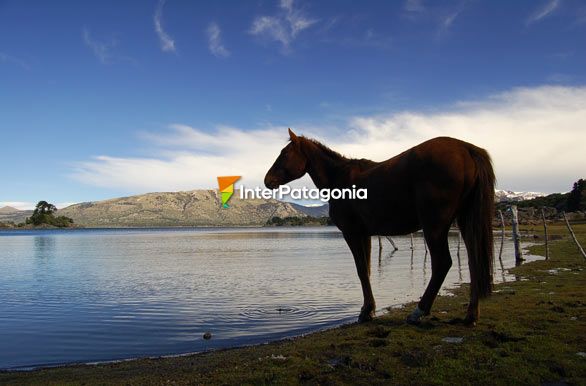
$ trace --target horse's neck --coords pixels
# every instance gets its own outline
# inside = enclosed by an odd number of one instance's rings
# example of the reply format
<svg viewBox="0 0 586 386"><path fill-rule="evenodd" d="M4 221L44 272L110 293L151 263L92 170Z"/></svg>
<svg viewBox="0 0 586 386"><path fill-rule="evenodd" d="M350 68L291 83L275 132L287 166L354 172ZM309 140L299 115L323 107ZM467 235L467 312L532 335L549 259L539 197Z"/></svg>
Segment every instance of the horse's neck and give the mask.
<svg viewBox="0 0 586 386"><path fill-rule="evenodd" d="M317 188L321 189L328 188L333 188L340 184L346 178L343 165L347 160L342 157L338 157L328 153L323 150L317 145L307 140L303 145L304 147L304 152L308 160L308 167L307 171Z"/></svg>

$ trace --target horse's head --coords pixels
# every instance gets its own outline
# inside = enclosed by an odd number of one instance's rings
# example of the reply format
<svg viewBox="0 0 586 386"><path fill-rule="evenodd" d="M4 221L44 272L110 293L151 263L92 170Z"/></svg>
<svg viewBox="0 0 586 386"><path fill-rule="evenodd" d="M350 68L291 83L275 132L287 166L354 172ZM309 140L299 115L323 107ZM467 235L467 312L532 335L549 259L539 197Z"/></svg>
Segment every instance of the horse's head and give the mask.
<svg viewBox="0 0 586 386"><path fill-rule="evenodd" d="M265 186L270 189L275 189L284 184L302 177L306 172L307 160L301 149L301 141L303 140L298 137L289 129L290 142L282 149L280 154L272 166L267 173L264 180Z"/></svg>

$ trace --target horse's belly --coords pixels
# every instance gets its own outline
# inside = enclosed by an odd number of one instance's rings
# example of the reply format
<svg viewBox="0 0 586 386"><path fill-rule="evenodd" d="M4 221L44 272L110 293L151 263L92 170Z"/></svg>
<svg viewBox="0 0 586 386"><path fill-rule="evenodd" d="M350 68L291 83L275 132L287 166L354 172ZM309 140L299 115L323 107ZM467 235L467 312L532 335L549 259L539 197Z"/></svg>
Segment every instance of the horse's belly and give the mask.
<svg viewBox="0 0 586 386"><path fill-rule="evenodd" d="M391 213L382 213L365 220L365 226L371 235L379 235L392 236L409 234L420 229L418 218L412 214L397 213L394 215Z"/></svg>
<svg viewBox="0 0 586 386"><path fill-rule="evenodd" d="M398 205L392 205L388 202L377 205L372 205L373 202L355 205L341 205L331 204L330 214L335 224L343 231L366 233L372 235L405 235L416 231L420 229L419 223L415 209L406 204Z"/></svg>

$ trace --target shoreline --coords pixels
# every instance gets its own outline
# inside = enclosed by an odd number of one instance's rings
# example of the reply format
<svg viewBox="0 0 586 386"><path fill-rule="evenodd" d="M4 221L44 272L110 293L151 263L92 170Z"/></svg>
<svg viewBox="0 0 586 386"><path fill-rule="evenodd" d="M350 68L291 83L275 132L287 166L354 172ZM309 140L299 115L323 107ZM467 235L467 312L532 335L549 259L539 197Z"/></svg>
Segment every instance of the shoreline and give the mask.
<svg viewBox="0 0 586 386"><path fill-rule="evenodd" d="M421 383L479 382L485 384L562 382L579 383L586 381L586 359L578 354L586 351L586 301L583 291L586 281L585 263L561 226L552 228L550 233L564 235L563 240L550 243L551 259L532 262L509 270L518 280L496 285L493 296L481 303L481 318L476 329L446 323L448 317L461 317L464 311L462 303L467 300L467 284L452 290L453 296L439 296L431 316L418 327L405 326L404 318L414 303L408 304L365 324L353 323L264 344L168 357L145 358L105 364L69 365L25 371L6 370L0 371L0 382L19 384L68 383L100 383L158 384L170 379L175 383L293 383L308 381L315 383L357 383L379 382L412 383L414 374L419 374ZM582 243L586 241L586 226L579 226L576 230ZM530 247L531 254L543 254L543 245ZM447 343L443 340L450 337L462 338L461 343ZM470 365L477 371L470 372Z"/></svg>

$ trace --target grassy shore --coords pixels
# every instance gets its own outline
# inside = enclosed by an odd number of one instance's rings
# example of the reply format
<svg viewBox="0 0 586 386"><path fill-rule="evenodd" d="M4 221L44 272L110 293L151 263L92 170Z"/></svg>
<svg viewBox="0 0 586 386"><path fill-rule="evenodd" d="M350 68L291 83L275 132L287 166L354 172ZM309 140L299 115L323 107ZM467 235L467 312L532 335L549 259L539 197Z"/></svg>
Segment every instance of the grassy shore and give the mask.
<svg viewBox="0 0 586 386"><path fill-rule="evenodd" d="M463 316L468 298L466 285L454 291L454 295L437 298L432 315L417 327L406 325L404 320L414 303L362 325L351 325L292 340L239 349L233 349L183 357L160 359L145 359L113 364L74 366L25 372L0 372L0 384L32 384L55 385L80 384L118 384L135 385L158 384L395 384L586 384L586 261L580 254L562 225L550 226L550 234L565 236L560 240L550 243L550 260L533 262L511 270L517 280L497 285L493 296L481 303L481 319L475 328L449 324L449 320ZM586 224L575 227L578 239L586 246ZM543 255L544 247L537 244L530 252ZM536 226L533 233L541 233L541 228Z"/></svg>

